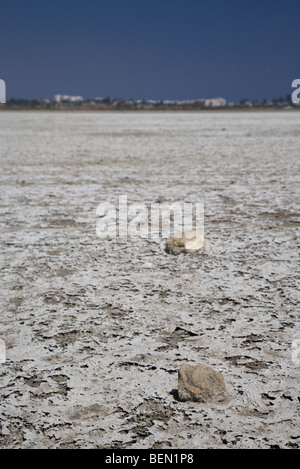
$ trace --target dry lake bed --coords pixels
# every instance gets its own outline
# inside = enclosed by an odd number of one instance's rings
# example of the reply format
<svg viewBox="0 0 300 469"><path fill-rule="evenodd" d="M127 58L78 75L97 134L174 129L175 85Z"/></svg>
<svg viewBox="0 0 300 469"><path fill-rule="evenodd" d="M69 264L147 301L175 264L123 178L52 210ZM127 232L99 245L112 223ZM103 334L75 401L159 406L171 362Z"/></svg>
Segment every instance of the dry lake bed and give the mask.
<svg viewBox="0 0 300 469"><path fill-rule="evenodd" d="M191 448L300 448L299 199L300 111L218 112L0 112L1 213L1 284L0 339L2 346L0 369L0 448ZM172 255L165 252L163 243L150 238L99 238L96 233L98 204L108 202L117 206L120 195L127 195L129 204L175 202L204 203L205 237L210 248L206 253ZM197 365L208 365L223 374L229 397L227 402L219 404L180 401L177 394L178 370L182 364Z"/></svg>

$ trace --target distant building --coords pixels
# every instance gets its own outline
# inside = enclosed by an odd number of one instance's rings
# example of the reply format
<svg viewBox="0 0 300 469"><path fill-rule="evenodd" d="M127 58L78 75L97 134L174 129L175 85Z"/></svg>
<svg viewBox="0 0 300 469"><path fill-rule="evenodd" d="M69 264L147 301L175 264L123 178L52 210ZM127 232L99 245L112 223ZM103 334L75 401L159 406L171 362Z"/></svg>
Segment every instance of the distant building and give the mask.
<svg viewBox="0 0 300 469"><path fill-rule="evenodd" d="M83 102L84 100L82 96L76 96L64 95L56 94L58 95L54 95L54 102L59 103L65 103L63 102L70 103L74 103Z"/></svg>
<svg viewBox="0 0 300 469"><path fill-rule="evenodd" d="M126 102L122 99L118 99L118 98L114 100L112 104L114 107L118 107L124 104Z"/></svg>
<svg viewBox="0 0 300 469"><path fill-rule="evenodd" d="M163 105L173 105L177 102L170 100L164 100L162 101Z"/></svg>
<svg viewBox="0 0 300 469"><path fill-rule="evenodd" d="M205 102L205 107L214 107L212 108L221 107L225 107L227 103L227 101L223 98L219 97L219 98L210 99L206 99Z"/></svg>

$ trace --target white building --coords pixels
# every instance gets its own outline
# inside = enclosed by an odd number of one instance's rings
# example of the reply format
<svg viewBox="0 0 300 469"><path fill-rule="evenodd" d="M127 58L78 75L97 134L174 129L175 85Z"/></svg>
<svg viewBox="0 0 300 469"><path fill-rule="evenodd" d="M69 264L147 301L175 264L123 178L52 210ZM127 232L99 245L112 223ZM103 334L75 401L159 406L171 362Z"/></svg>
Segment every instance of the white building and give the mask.
<svg viewBox="0 0 300 469"><path fill-rule="evenodd" d="M224 98L219 97L219 98L210 99L206 99L205 102L205 106L208 107L225 107L227 102Z"/></svg>
<svg viewBox="0 0 300 469"><path fill-rule="evenodd" d="M65 102L73 102L71 103L83 102L84 100L82 96L76 96L64 95L56 94L58 95L54 95L54 102L58 103Z"/></svg>

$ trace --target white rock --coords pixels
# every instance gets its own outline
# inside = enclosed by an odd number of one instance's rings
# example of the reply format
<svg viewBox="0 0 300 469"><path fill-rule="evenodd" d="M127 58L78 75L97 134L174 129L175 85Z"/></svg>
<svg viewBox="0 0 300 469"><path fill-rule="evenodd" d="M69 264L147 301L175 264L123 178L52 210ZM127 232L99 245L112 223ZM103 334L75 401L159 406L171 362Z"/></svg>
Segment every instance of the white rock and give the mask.
<svg viewBox="0 0 300 469"><path fill-rule="evenodd" d="M147 263L144 263L142 267L147 268L152 268L153 264L149 262L145 262Z"/></svg>
<svg viewBox="0 0 300 469"><path fill-rule="evenodd" d="M178 233L176 234L166 242L165 248L167 252L176 255L180 253L184 253L205 252L205 243L204 234L203 230L199 229L193 229L187 231L183 233Z"/></svg>

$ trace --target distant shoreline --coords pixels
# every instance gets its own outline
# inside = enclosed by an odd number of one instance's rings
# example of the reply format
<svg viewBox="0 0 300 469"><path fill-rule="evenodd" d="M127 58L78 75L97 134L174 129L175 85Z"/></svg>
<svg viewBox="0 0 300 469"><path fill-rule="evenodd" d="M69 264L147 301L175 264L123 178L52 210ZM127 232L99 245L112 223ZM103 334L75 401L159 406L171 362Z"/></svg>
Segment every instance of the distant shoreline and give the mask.
<svg viewBox="0 0 300 469"><path fill-rule="evenodd" d="M132 112L157 112L155 113L164 112L238 112L257 112L255 111L263 112L274 111L278 112L289 111L300 111L300 107L296 107L292 106L288 107L278 107L274 106L264 107L242 107L198 108L173 108L169 107L163 108L133 108L129 109L119 108L110 108L112 107L95 109L89 108L67 108L69 107L61 108L43 108L13 107L7 107L4 105L0 105L0 112L26 111L27 112L68 112L72 113L75 112L89 112L93 113L98 112L100 113L105 112L125 112L123 113Z"/></svg>

